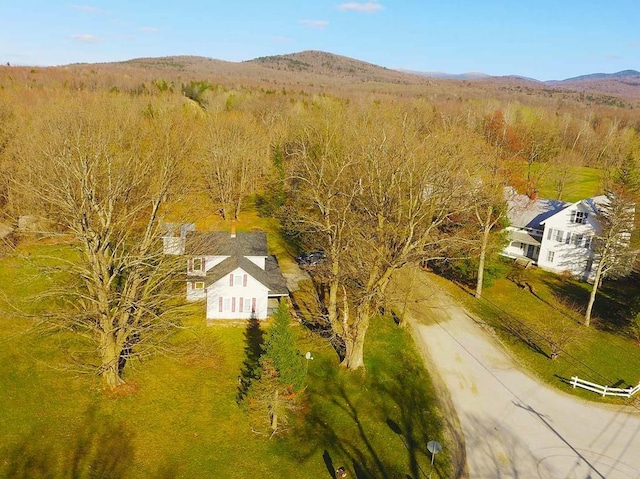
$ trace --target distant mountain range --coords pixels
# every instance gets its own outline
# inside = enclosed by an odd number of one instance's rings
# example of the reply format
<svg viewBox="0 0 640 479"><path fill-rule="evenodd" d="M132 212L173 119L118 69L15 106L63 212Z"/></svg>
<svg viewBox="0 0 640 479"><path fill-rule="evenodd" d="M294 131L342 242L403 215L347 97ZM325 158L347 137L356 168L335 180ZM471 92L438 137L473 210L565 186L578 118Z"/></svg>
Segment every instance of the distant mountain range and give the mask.
<svg viewBox="0 0 640 479"><path fill-rule="evenodd" d="M326 52L309 50L291 54L268 56L241 62L231 62L196 56L175 56L155 58L141 58L120 62L104 64L91 64L91 68L134 68L147 71L162 71L164 75L172 72L180 77L189 72L193 74L229 78L242 78L252 82L262 80L288 84L312 83L316 85L340 84L347 85L386 83L410 85L423 85L435 82L462 81L484 87L494 84L516 88L555 89L618 95L637 100L640 96L640 71L626 70L615 73L594 73L556 81L542 81L517 75L493 76L480 72L472 72L457 74L400 70L394 70L359 60ZM73 64L65 68L84 68L88 64Z"/></svg>
<svg viewBox="0 0 640 479"><path fill-rule="evenodd" d="M437 79L452 79L461 80L482 79L492 77L486 73L480 72L470 72L458 74L453 74L442 72L428 72L402 69L398 71L405 73L412 74L425 77Z"/></svg>
<svg viewBox="0 0 640 479"><path fill-rule="evenodd" d="M569 78L559 82L570 82L586 80L616 79L623 79L631 77L640 77L640 72L635 70L624 70L619 72L610 74L604 73L596 73Z"/></svg>
<svg viewBox="0 0 640 479"><path fill-rule="evenodd" d="M516 75L494 76L481 72L470 72L458 74L452 74L441 72L428 72L408 70L398 70L403 72L431 78L442 79L448 79L469 80L495 78L507 78L520 79L528 81L538 82L551 85L557 84L578 82L588 80L619 79L636 78L640 78L640 72L635 70L626 70L615 73L595 73L573 77L562 80L541 81L534 78L520 76Z"/></svg>

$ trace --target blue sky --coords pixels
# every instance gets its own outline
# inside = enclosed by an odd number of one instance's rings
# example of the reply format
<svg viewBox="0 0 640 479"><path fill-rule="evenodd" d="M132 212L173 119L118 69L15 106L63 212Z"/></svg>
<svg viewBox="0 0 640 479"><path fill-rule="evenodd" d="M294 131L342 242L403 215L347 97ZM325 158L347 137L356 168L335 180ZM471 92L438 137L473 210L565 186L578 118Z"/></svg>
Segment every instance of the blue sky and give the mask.
<svg viewBox="0 0 640 479"><path fill-rule="evenodd" d="M538 0L531 2L512 0L320 0L278 1L238 0L234 1L96 0L86 4L84 0L0 0L0 62L18 65L56 65L80 62L109 62L141 57L175 55L199 55L229 61L240 61L262 56L289 53L312 49L348 56L390 68L453 73L480 71L494 75L516 74L544 80L561 79L582 74L640 68L640 0Z"/></svg>

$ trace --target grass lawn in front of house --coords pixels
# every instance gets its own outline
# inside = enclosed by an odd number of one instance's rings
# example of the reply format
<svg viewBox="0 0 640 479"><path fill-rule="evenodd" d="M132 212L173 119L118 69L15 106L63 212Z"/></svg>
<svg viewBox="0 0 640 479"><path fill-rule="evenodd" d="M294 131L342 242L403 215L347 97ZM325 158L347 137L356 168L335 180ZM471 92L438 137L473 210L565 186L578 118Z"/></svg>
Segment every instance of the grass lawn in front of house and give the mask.
<svg viewBox="0 0 640 479"><path fill-rule="evenodd" d="M38 268L45 255L73 257L67 245L33 243L20 248L21 255L0 259L0 277L4 296L0 316L0 441L0 476L19 478L64 476L126 478L256 477L331 478L332 469L344 464L352 477L423 477L429 466L427 440L438 439L445 444L445 452L439 455L433 478L450 477L450 466L434 391L409 334L386 317L373 319L365 347L366 371L348 372L339 367L338 358L328 343L299 325L295 327L300 352L312 351L314 359L308 362L308 386L302 404L285 434L269 438L254 432L243 409L236 404L238 380L245 359L245 324L225 323L206 328L202 303L185 311L181 328L170 339L171 352L161 353L142 361L130 361L125 372L126 386L114 393L102 390L95 374L81 374L70 355L79 348L84 350L83 358L91 357L92 344L70 331L46 332L36 328L33 319L11 311L11 304L29 305L29 294L47 290L59 278ZM299 294L314 294L307 284ZM307 303L310 311L312 299L297 298Z"/></svg>

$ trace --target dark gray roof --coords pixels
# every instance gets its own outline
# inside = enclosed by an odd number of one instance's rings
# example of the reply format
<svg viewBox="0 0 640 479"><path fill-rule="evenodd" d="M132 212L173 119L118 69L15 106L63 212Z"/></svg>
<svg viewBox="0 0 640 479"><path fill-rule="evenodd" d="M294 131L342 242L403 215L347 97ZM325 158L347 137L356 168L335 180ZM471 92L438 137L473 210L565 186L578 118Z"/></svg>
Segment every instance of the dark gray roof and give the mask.
<svg viewBox="0 0 640 479"><path fill-rule="evenodd" d="M244 257L232 256L219 263L206 274L206 286L209 286L239 268L243 270L269 289L269 296L275 296L288 295L288 291L285 280L279 268L276 258L273 256L267 256L265 264L265 270L263 270L254 263ZM193 281L198 280L194 276ZM199 277L201 281L203 277Z"/></svg>
<svg viewBox="0 0 640 479"><path fill-rule="evenodd" d="M269 284L270 291L269 292L269 296L282 295L288 295L289 293L285 278L282 274L275 256L270 256L266 258L265 270Z"/></svg>
<svg viewBox="0 0 640 479"><path fill-rule="evenodd" d="M225 256L268 256L266 233L262 232L237 233L235 239L227 232L190 232L187 235L185 250L186 255L200 255L204 256L208 255Z"/></svg>

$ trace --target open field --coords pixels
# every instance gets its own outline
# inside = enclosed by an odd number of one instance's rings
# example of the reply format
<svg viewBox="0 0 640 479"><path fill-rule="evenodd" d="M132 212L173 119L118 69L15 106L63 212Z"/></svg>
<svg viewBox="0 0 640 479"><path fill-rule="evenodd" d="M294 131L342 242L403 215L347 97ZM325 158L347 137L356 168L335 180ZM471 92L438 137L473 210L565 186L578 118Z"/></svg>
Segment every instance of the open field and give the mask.
<svg viewBox="0 0 640 479"><path fill-rule="evenodd" d="M568 202L574 202L602 194L601 170L585 167L579 167L574 169L571 179L564 188L562 200ZM555 199L557 195L555 188L550 178L543 176L539 188L539 197Z"/></svg>

